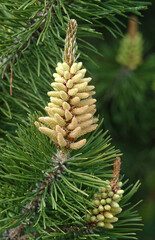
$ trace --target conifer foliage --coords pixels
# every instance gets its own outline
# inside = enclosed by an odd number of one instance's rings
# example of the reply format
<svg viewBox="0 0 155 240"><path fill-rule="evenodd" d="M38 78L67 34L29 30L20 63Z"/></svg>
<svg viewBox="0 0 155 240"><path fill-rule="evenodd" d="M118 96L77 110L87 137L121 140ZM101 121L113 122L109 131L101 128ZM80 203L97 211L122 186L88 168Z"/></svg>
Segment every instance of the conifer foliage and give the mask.
<svg viewBox="0 0 155 240"><path fill-rule="evenodd" d="M81 0L59 0L61 1L53 0L22 0L0 0L0 74L1 78L0 87L0 113L2 116L1 123L1 127L4 131L9 128L10 132L13 129L12 126L24 119L27 113L32 114L36 109L42 111L48 100L46 93L48 91L56 63L62 61L61 55L61 50L64 44L66 25L71 18L75 18L78 22L78 42L81 59L89 60L88 51L98 53L98 51L90 42L90 38L102 38L102 29L107 29L113 36L122 35L121 26L125 26L124 21L119 19L119 16L126 17L128 13L141 15L140 11L147 8L148 3L144 1L139 2L135 1L121 0L112 1L106 0L102 1L88 0L87 1ZM11 124L11 130L9 127Z"/></svg>
<svg viewBox="0 0 155 240"><path fill-rule="evenodd" d="M84 49L98 53L97 49L87 41L91 37L101 38L100 28L105 28L114 36L123 34L119 28L125 24L118 19L120 15L124 17L130 12L141 16L139 11L147 8L147 2L120 0L112 1L90 0L86 1L80 0L73 1L69 0L32 0L1 0L0 5L0 72L1 78L0 111L2 116L1 123L1 130L6 136L0 142L0 239L5 240L48 239L67 240L136 239L135 233L141 226L139 217L134 205L129 202L139 186L139 181L134 185L127 185L127 181L120 174L120 151L111 146L111 140L107 133L101 130L102 123L97 124L98 118L93 116L96 111L94 86L88 84L92 79L86 75L86 70L78 58L90 60ZM77 56L76 34L77 28L77 22L71 17L78 20L78 42L79 48ZM44 108L48 115L45 117ZM68 23L68 29L66 35L66 27Z"/></svg>
<svg viewBox="0 0 155 240"><path fill-rule="evenodd" d="M95 239L136 239L135 235L135 231L139 229L140 223L140 218L135 210L133 210L136 205L131 205L129 201L138 188L139 183L125 187L126 182L120 175L120 152L110 145L111 138L94 123L98 120L92 116L95 112L94 100L92 97L92 87L88 85L90 78L84 78L85 69L80 70L82 64L75 62L75 35L76 31L72 31L76 25L76 21L72 19L69 23L63 58L63 63L59 63L56 69L57 73L53 75L56 81L51 84L55 91L50 92L51 100L50 104L47 110L49 117L40 117L37 113L29 116L29 120L19 126L16 135L7 134L8 142L1 142L0 183L1 188L0 197L0 233L3 239L19 240L22 239L56 239L61 240L68 239L86 239L90 240ZM80 137L87 133L85 140L81 139L76 142L74 141ZM39 117L40 123L38 122L34 125L35 120ZM112 175L112 167L114 163L114 170ZM87 126L83 125L87 122ZM35 125L40 129L38 130Z"/></svg>

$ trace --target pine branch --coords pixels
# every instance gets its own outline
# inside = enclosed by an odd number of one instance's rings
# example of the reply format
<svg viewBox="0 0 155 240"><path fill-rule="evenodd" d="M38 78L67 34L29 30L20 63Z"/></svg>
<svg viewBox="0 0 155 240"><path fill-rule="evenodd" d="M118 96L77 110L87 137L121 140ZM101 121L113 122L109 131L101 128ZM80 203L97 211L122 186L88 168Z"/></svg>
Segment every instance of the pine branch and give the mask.
<svg viewBox="0 0 155 240"><path fill-rule="evenodd" d="M133 206L129 207L128 204L130 199L139 187L138 183L132 187L132 185L126 188L126 192L120 203L123 211L119 216L119 222L114 224L114 229L103 232L100 228L93 231L86 231L85 224L85 214L91 206L91 202L89 200L99 186L103 186L107 177L111 177L112 172L108 170L116 156L121 155L116 151L111 149L109 145L109 138L104 137L106 135L99 131L89 137L88 142L78 155L72 151L70 158L66 159L64 168L65 172L57 181L54 177L52 187L46 179L51 179L50 175L54 173L53 162L50 157L57 152L54 145L49 145L49 141L47 137L42 135L33 125L34 118L29 123L18 127L17 137L13 137L8 135L9 139L5 152L1 147L1 167L0 176L3 181L1 181L1 222L1 233L8 228L16 228L22 221L26 229L26 233L31 236L32 232L40 233L41 237L47 239L57 237L57 239L69 239L74 236L74 239L79 239L84 236L87 239L91 239L96 236L99 239L105 239L109 236L113 239L121 239L125 237L128 239L135 239L132 233L137 227L136 222L141 221L137 214L132 210ZM32 206L36 204L35 199L39 201L38 194L42 195L39 209L33 207L33 211L30 213L29 203ZM44 194L39 188L39 184L44 185ZM94 149L101 154L99 155L94 154ZM99 169L96 162L100 163L100 169ZM31 226L33 219L33 231L32 231ZM91 197L87 198L87 193ZM43 228L46 224L46 229ZM126 222L128 225L126 229ZM38 191L32 191L36 189Z"/></svg>
<svg viewBox="0 0 155 240"><path fill-rule="evenodd" d="M81 122L75 121L76 124L72 124L73 119L71 115L75 115L74 119L80 117L87 109L89 114L90 119L95 112L95 107L92 103L89 103L87 97L92 97L92 86L87 86L88 82L92 79L84 78L85 69L79 70L77 63L73 63L75 59L75 29L73 25L73 35L67 34L67 39L64 59L73 66L70 66L59 63L56 76L58 83L52 84L53 87L57 96L51 99L50 107L52 111L49 115L52 120L51 129L37 123L39 130L50 137L49 139L37 130L34 125L34 120L38 117L30 115L29 121L19 126L15 137L7 133L8 142L2 141L0 150L1 154L0 171L0 183L2 190L0 194L1 212L1 218L0 222L1 228L1 235L5 231L9 229L10 233L21 237L24 224L24 237L33 237L39 239L94 239L106 239L110 236L113 239L135 239L134 235L134 231L138 230L139 226L137 222L140 221L136 211L132 211L135 206L129 206L129 200L138 189L139 183L125 189L126 193L123 198L122 194L125 190L121 190L118 182L120 173L120 152L110 145L110 139L104 132L97 130L92 134L87 136L88 141L77 147L74 142L77 138L96 129L97 125L93 126L91 120L87 126L76 127ZM106 202L110 204L106 208L98 209L105 218L111 218L123 208L123 212L119 215L119 219L114 224L114 229L110 229L113 225L109 224L101 225L93 221L93 228L88 226L86 216L94 206L93 197L96 195L100 204L101 196L97 192L99 191L106 197ZM27 65L33 88L36 90L32 72L29 65ZM113 175L111 168L115 159L117 159L114 166L114 170ZM45 58L46 67L51 75L49 66ZM107 198L111 190L113 191L111 196L112 200ZM40 73L40 59L38 61L38 73ZM114 201L120 199L120 206ZM79 101L72 103L74 97ZM65 115L66 109L71 114ZM73 47L69 49L68 41ZM65 97L61 99L60 91ZM82 106L75 105L82 102ZM66 153L65 146L70 153ZM39 120L45 121L44 117ZM75 97L78 92L79 97ZM80 149L77 154L76 149ZM72 127L68 128L71 123ZM72 30L69 25L70 32ZM40 45L36 52L40 49ZM25 82L27 83L26 75ZM104 232L102 227L105 227ZM54 141L55 145L51 142Z"/></svg>
<svg viewBox="0 0 155 240"><path fill-rule="evenodd" d="M72 8L79 10L76 17L79 19L79 24L78 39L81 50L79 52L82 58L88 59L85 49L98 53L97 49L85 41L85 37L98 37L101 35L92 29L91 22L95 28L101 27L106 27L110 30L111 28L103 23L102 18L114 23L116 21L115 27L118 29L118 24L123 24L118 20L118 15L130 11L137 11L137 7L143 9L147 4L142 3L123 1L125 0L114 2L104 1L104 4L100 1L96 2L92 1L86 6L84 1L74 1L74 3L66 1L56 2L52 6L50 1L32 1L34 2L24 0L24 3L20 1L2 1L0 11L2 12L1 25L6 26L3 27L1 47L1 60L2 64L0 72L1 76L1 92L0 97L1 105L0 110L2 114L2 131L4 131L10 127L13 129L11 125L15 125L15 122L19 122L25 117L26 113L31 113L37 109L41 111L43 106L47 100L46 94L41 95L47 91L55 63L60 61L62 58L61 48L64 43L63 37L65 33L66 23L70 17L75 16L75 10L72 14ZM83 20L83 11L88 11L85 15L85 20ZM100 19L96 20L97 15Z"/></svg>
<svg viewBox="0 0 155 240"><path fill-rule="evenodd" d="M43 42L50 32L55 40L56 45L61 42L62 47L62 40L60 36L63 36L66 23L71 18L76 18L79 23L79 34L80 38L85 36L96 37L101 34L93 28L104 27L116 37L117 34L121 34L121 31L117 24L124 25L118 18L119 15L126 17L127 12L141 15L139 11L147 8L148 2L142 2L121 0L113 2L114 1L94 1L90 0L86 2L84 1L63 1L65 0L57 1L46 1L24 1L24 2L13 0L14 1L7 0L9 1L2 0L0 6L1 16L0 23L2 30L1 36L2 36L0 44L1 46L0 53L4 64L6 60L16 56L22 49L28 48L34 38L36 39L36 43L38 46L40 42ZM103 21L108 20L108 25Z"/></svg>
<svg viewBox="0 0 155 240"><path fill-rule="evenodd" d="M92 175L92 170L96 171L96 163L95 161L90 164L93 155L88 157L87 162L85 159L85 164L89 163L89 169L82 166L84 165L79 166L77 172L77 167L76 160L78 164L83 162L83 158L77 157L73 155L68 159L65 160L66 168L64 165L65 174L57 182L55 177L51 188L48 179L51 179L51 173L53 177L55 167L52 165L56 160L51 161L51 156L54 154L53 149L53 145L49 146L48 139L38 132L36 128L31 125L34 120L31 120L30 125L20 126L18 132L18 136L13 139L10 135L8 145L5 152L1 149L2 153L1 162L1 172L0 177L4 179L1 195L2 210L1 214L12 212L12 218L8 217L2 221L2 230L15 225L15 221L22 218L22 222L26 220L28 224L33 215L34 224L43 220L39 219L44 216L44 210L37 212L41 214L39 218L29 212L24 210L24 214L19 212L22 210L25 205L28 210L31 208L27 204L32 202L32 206L36 205L35 198L38 202L38 194L41 194L41 191L38 187L36 192L31 190L37 189L35 186L40 182L42 187L47 190L42 194L40 209L45 209L45 207L52 204L52 211L55 215L55 207L61 216L62 214L62 219L55 219L55 223L59 221L58 227L60 225L65 225L61 223L66 213L69 218L72 218L73 224L76 218L78 222L79 215L77 210L84 213L86 206L90 204L87 199L88 191L92 193L92 187L103 186L104 181L100 179L104 179L104 174L101 176L100 172L103 172L102 167L100 168L99 178L95 173L96 177ZM109 147L109 151L105 154L105 158L102 157L96 161L104 161L104 169L109 167L115 157L118 153L114 150L112 151ZM83 157L87 152L87 148L91 149L91 144L96 146L99 139L103 138L105 134L98 133L96 137L91 136L91 137L83 150ZM98 151L102 152L101 148L105 149L108 148L108 143L106 146L107 139L101 142L105 145L101 146L98 146ZM72 209L74 215L70 214L71 202L72 204ZM54 192L49 199L50 191ZM46 198L46 206L42 205ZM37 147L39 142L40 147L38 152ZM16 211L14 211L14 204L16 204ZM81 193L82 195L77 195L77 192ZM10 158L9 153L11 153L11 163ZM46 225L52 224L51 221ZM36 163L35 159L39 159ZM107 171L105 176L107 179ZM51 167L49 169L49 162ZM83 186L81 190L80 185ZM49 151L51 154L49 157ZM33 207L33 213L35 210ZM56 166L56 171L58 170ZM58 203L57 197L59 199ZM12 224L12 219L14 220Z"/></svg>

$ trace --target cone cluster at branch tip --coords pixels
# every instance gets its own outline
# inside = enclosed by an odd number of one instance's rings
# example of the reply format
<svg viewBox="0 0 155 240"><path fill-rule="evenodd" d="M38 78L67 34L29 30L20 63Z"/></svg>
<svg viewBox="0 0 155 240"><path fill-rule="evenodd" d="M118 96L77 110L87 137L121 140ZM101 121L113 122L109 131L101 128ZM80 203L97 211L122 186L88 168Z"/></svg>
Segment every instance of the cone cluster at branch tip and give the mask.
<svg viewBox="0 0 155 240"><path fill-rule="evenodd" d="M138 32L138 26L137 22L130 20L128 29L128 33L124 36L120 43L120 45L116 59L118 63L128 68L128 69L133 71L134 70L142 63L143 42L142 36L140 32Z"/></svg>
<svg viewBox="0 0 155 240"><path fill-rule="evenodd" d="M53 74L55 81L50 85L53 87L54 91L47 92L50 97L50 103L44 108L48 114L48 116L39 118L39 122L35 122L35 125L38 127L39 131L50 137L59 148L68 150L73 149L78 149L84 146L86 142L86 139L83 139L77 142L76 140L87 133L94 131L98 125L94 124L99 120L97 118L93 118L93 116L96 111L96 106L95 104L96 100L91 97L95 94L94 90L94 86L87 84L91 81L91 77L85 78L86 69L81 69L82 65L82 62L74 63L70 66L66 62L58 63L56 69L56 73Z"/></svg>
<svg viewBox="0 0 155 240"><path fill-rule="evenodd" d="M115 189L113 189L111 184L107 179L107 185L104 187L102 187L99 189L99 193L95 194L94 195L94 200L93 198L92 203L94 206L93 208L89 209L90 214L87 214L87 223L91 226L95 228L98 227L103 227L109 229L110 229L114 228L113 223L118 221L118 218L115 216L118 214L122 211L122 209L119 205L119 201L120 201L124 192L125 191L121 189L122 183L123 182L118 182L117 184L117 188L115 185Z"/></svg>

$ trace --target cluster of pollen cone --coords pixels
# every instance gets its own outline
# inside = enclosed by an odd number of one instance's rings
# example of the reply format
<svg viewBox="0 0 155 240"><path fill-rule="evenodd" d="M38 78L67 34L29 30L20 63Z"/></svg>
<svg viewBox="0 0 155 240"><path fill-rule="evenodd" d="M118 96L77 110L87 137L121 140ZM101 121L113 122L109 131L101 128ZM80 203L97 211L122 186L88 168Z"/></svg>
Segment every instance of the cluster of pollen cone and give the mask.
<svg viewBox="0 0 155 240"><path fill-rule="evenodd" d="M91 81L91 77L85 77L86 69L82 68L82 62L76 62L76 58L75 54L77 49L76 40L77 22L73 18L69 23L65 41L64 59L62 63L58 62L56 69L56 73L53 73L54 81L51 85L54 90L47 93L50 97L50 101L45 108L48 116L39 118L39 122L35 122L35 124L41 132L51 138L58 148L67 150L74 149L78 149L82 147L86 143L86 139L81 137L90 132L96 129L97 125L98 124L94 124L99 120L97 118L93 118L93 114L94 114L96 110L96 106L94 103L97 101L92 97L95 93L93 90L94 86L87 84Z"/></svg>
<svg viewBox="0 0 155 240"><path fill-rule="evenodd" d="M120 47L118 52L117 59L116 57L117 62L126 67L130 70L135 70L142 62L142 61L143 41L141 33L138 30L138 25L136 21L130 20L129 23L128 32L121 41ZM132 17L136 20L139 20L135 17Z"/></svg>
<svg viewBox="0 0 155 240"><path fill-rule="evenodd" d="M111 183L107 181L107 186L99 189L99 193L95 194L94 195L94 200L92 200L92 202L94 206L95 207L89 210L90 214L87 214L87 222L90 223L96 227L102 227L110 229L114 228L112 223L119 221L118 220L118 219L115 215L119 214L122 210L118 203L122 197L122 195L124 192L124 190L120 189L120 186L122 186L122 182L118 182L118 188L114 190L112 188L110 184Z"/></svg>
<svg viewBox="0 0 155 240"><path fill-rule="evenodd" d="M81 69L82 65L82 62L74 63L70 66L66 62L58 63L56 69L56 73L53 74L55 81L50 85L53 87L54 91L47 92L50 97L50 103L44 108L49 115L45 117L40 117L39 120L42 124L35 122L40 131L52 139L60 148L75 149L80 149L86 142L86 138L79 141L75 141L83 135L96 129L97 125L98 124L94 124L99 120L97 118L93 118L93 114L95 113L95 104L96 100L91 97L96 93L93 90L95 87L87 84L91 81L91 78L85 78L86 69Z"/></svg>
<svg viewBox="0 0 155 240"><path fill-rule="evenodd" d="M100 188L98 193L94 194L94 199L91 200L93 206L89 211L89 212L86 217L87 221L87 224L94 228L99 227L108 228L106 229L110 229L114 228L113 223L118 221L118 218L115 216L118 214L122 211L122 209L119 204L119 202L123 196L124 190L121 189L123 183L119 181L119 176L121 161L119 157L117 157L114 164L114 169L113 174L114 178L111 181L107 180L105 186Z"/></svg>

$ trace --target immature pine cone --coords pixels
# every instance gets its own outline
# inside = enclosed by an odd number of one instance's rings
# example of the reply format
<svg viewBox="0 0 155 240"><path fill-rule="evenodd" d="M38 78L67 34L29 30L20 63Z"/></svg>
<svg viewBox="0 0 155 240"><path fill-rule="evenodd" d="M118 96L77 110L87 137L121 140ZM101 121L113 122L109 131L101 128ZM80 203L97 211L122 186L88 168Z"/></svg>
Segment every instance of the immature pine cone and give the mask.
<svg viewBox="0 0 155 240"><path fill-rule="evenodd" d="M116 58L117 62L126 67L130 70L132 71L136 69L142 62L143 41L140 31L139 33L138 31L138 26L137 22L130 20L129 22L128 33L126 34L125 35L121 41L119 51L118 49L118 54ZM138 18L133 17L136 21L137 19Z"/></svg>
<svg viewBox="0 0 155 240"><path fill-rule="evenodd" d="M99 193L95 194L94 195L94 200L92 200L94 207L95 208L89 209L90 214L87 214L87 223L92 225L94 227L102 227L110 229L114 228L112 223L119 221L118 220L118 218L114 216L118 214L122 211L122 209L118 203L122 197L122 195L124 192L125 191L119 188L122 186L122 182L118 182L117 184L117 188L113 189L109 181L107 181L107 185L106 187L102 187L99 189Z"/></svg>
<svg viewBox="0 0 155 240"><path fill-rule="evenodd" d="M90 226L90 228L102 227L106 228L111 229L114 227L112 223L117 222L118 218L114 216L118 214L122 211L122 209L118 202L120 201L124 192L125 191L121 189L122 185L122 182L119 182L119 175L120 171L121 161L120 157L115 158L113 173L114 178L113 178L109 181L110 180L106 180L106 185L100 188L99 189L99 193L94 194L94 198L91 203L95 206L93 208L89 209L90 214L89 215L88 213L86 218L88 226Z"/></svg>

